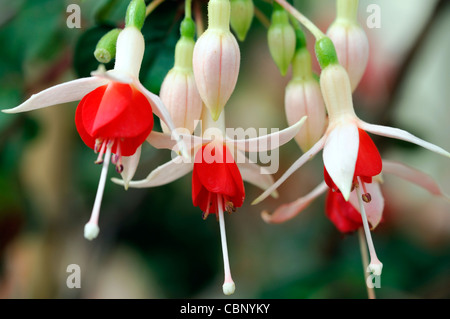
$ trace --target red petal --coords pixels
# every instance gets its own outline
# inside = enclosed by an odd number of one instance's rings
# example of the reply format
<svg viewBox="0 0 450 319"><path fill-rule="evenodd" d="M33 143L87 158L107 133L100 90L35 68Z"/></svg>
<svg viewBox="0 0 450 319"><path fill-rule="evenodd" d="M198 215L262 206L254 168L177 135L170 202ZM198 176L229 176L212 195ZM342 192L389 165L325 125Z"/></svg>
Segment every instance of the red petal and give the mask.
<svg viewBox="0 0 450 319"><path fill-rule="evenodd" d="M78 105L76 111L75 118L75 122L77 130L80 136L85 144L92 149L94 149L96 136L95 138L89 133L94 122L97 111L97 108L91 108L85 106L88 105L99 105L102 99L104 93L106 89L107 85L105 85L97 88L85 96L83 98Z"/></svg>
<svg viewBox="0 0 450 319"><path fill-rule="evenodd" d="M110 82L107 87L100 104L85 105L87 106L85 107L97 109L92 127L87 131L95 136L99 136L98 131L107 125L112 121L120 117L120 116L128 107L131 101L132 95L132 90L130 85L116 82ZM102 132L100 136L106 136Z"/></svg>
<svg viewBox="0 0 450 319"><path fill-rule="evenodd" d="M133 87L127 86L131 94L128 96L126 102L122 101L118 103L123 110L114 117L109 116L109 121L97 129L100 136L107 136L111 138L121 138L136 137L141 135L146 132L149 133L144 137L146 138L150 132L153 126L153 115L151 106L146 97L139 91ZM106 121L107 117L102 115L100 117L100 113L104 104L111 103L115 97L120 101L120 98L125 99L125 96L120 95L126 90L122 89L119 91L110 91L115 93L109 94L108 90L106 91L99 109L96 120L101 117ZM113 108L118 111L117 107Z"/></svg>
<svg viewBox="0 0 450 319"><path fill-rule="evenodd" d="M363 130L358 128L359 134L359 147L357 160L355 168L355 176L368 177L372 177L377 175L381 173L382 167L382 162L381 157L377 148L372 140L367 133Z"/></svg>
<svg viewBox="0 0 450 319"><path fill-rule="evenodd" d="M110 139L117 139L113 147L112 152L117 153L118 142L120 142L121 155L126 156L133 155L138 147L142 144L150 133L153 127L153 119L152 108L146 97L139 91L130 85L113 82L108 83L110 84L98 88L85 96L77 108L76 123L80 136L89 147L94 148L95 138Z"/></svg>
<svg viewBox="0 0 450 319"><path fill-rule="evenodd" d="M338 230L343 233L352 232L356 230L362 226L362 218L360 214L350 203L345 201L345 200L340 192L334 192L329 189L326 200L326 205L325 209L327 217L331 220Z"/></svg>
<svg viewBox="0 0 450 319"><path fill-rule="evenodd" d="M367 183L372 183L372 177L377 175L381 173L382 167L382 162L381 157L375 145L372 140L367 133L363 130L358 128L359 134L359 144L358 155L355 167L354 180L357 176L361 178L362 182ZM341 192L339 190L329 175L325 167L324 168L324 179L329 188L337 192Z"/></svg>
<svg viewBox="0 0 450 319"><path fill-rule="evenodd" d="M193 172L192 187L192 193L194 206L198 206L204 211L208 204L208 193L211 193L210 200L215 202L218 193L224 196L233 203L234 207L238 207L242 206L245 194L242 177L236 164L230 152L226 146L222 144L218 145L213 143L209 143L201 148L196 154ZM215 203L210 209L210 213L215 212Z"/></svg>

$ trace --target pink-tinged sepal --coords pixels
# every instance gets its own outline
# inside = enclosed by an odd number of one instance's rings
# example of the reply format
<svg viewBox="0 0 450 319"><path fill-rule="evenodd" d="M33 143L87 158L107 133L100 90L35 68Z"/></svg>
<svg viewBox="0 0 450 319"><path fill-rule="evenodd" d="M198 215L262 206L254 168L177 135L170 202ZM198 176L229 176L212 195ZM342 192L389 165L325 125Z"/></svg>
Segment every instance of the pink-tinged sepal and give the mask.
<svg viewBox="0 0 450 319"><path fill-rule="evenodd" d="M376 228L382 219L383 212L384 208L384 198L381 191L380 184L375 181L371 183L365 183L361 192L364 197L364 206L366 215L372 230ZM354 208L361 213L360 211L359 200L357 196L356 192L352 192L350 196L349 201Z"/></svg>
<svg viewBox="0 0 450 319"><path fill-rule="evenodd" d="M316 188L306 195L290 203L281 205L271 214L266 211L261 212L261 216L265 222L275 224L282 223L287 221L293 218L309 206L309 204L328 189L327 185L322 181Z"/></svg>
<svg viewBox="0 0 450 319"><path fill-rule="evenodd" d="M450 200L450 196L442 190L438 183L430 176L416 169L402 163L387 160L383 160L383 173L391 174L406 180L418 186L423 188L429 192L434 195L443 197Z"/></svg>

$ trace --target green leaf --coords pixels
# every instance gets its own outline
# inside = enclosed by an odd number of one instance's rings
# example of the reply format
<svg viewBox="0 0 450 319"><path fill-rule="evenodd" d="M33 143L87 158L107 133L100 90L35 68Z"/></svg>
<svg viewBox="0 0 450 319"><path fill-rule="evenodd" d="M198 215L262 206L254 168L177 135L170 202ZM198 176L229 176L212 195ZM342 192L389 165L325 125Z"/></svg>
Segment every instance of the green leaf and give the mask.
<svg viewBox="0 0 450 319"><path fill-rule="evenodd" d="M172 2L167 2L160 5L147 19L142 29L146 45L146 49L140 74L141 80L144 86L151 91L155 93L159 92L161 84L168 71L173 67L174 61L174 54L176 43L181 35L179 31L181 21L181 17L176 16L177 8L177 4Z"/></svg>

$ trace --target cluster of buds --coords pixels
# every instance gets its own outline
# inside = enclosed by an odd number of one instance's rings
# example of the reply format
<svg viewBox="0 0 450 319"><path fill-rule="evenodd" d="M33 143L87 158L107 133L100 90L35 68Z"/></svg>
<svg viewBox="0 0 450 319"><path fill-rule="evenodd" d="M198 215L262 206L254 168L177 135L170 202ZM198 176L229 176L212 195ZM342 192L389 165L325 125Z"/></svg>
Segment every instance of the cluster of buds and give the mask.
<svg viewBox="0 0 450 319"><path fill-rule="evenodd" d="M308 116L303 128L297 135L295 139L297 143L304 152L308 151L322 136L326 126L326 111L319 84L315 77L313 76L311 56L306 46L306 40L304 34L298 26L296 29L296 49L294 57L292 61L292 78L286 87L285 94L285 111L287 119L289 125L293 125L304 116Z"/></svg>

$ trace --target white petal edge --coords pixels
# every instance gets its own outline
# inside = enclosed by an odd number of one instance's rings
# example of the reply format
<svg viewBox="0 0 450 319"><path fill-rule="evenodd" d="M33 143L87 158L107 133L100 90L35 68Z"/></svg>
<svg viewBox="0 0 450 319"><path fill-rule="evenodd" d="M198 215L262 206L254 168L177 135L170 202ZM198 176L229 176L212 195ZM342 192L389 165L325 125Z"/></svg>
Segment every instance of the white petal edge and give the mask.
<svg viewBox="0 0 450 319"><path fill-rule="evenodd" d="M374 181L374 182L365 184L366 192L371 194L371 201L368 203L364 203L364 207L365 211L368 221L373 229L375 229L381 220L384 208L384 198L381 191L380 184ZM359 202L356 191L352 191L350 195L349 201L356 210L361 213L360 209ZM361 189L361 193L365 193L363 189Z"/></svg>
<svg viewBox="0 0 450 319"><path fill-rule="evenodd" d="M182 157L178 156L172 160L158 167L149 174L145 179L136 181L129 181L129 187L134 188L143 188L154 187L164 185L172 182L176 180L189 173L193 168L193 164L189 163L184 163ZM112 181L117 184L124 185L124 181L113 177Z"/></svg>
<svg viewBox="0 0 450 319"><path fill-rule="evenodd" d="M282 223L291 219L295 217L307 207L308 207L310 203L325 192L327 191L328 187L325 182L321 182L318 186L305 196L299 198L293 202L279 206L272 214L268 213L267 211L263 211L261 214L262 219L267 223L274 224Z"/></svg>
<svg viewBox="0 0 450 319"><path fill-rule="evenodd" d="M129 185L129 183L132 179L133 178L138 166L141 153L141 145L132 156L122 156L121 161L122 159L123 170L121 174L124 183L124 187L126 191L127 190Z"/></svg>
<svg viewBox="0 0 450 319"><path fill-rule="evenodd" d="M276 182L257 198L252 202L252 205L256 205L262 201L266 198L275 190L291 175L304 164L315 156L319 151L323 149L325 142L325 135L310 149L305 153L295 162L291 166Z"/></svg>
<svg viewBox="0 0 450 319"><path fill-rule="evenodd" d="M245 156L245 162L240 162L242 161L237 162L237 165L244 181L248 182L264 190L268 189L275 182L272 176L264 167L257 164L251 161ZM278 198L278 193L276 190L270 195L275 198Z"/></svg>
<svg viewBox="0 0 450 319"><path fill-rule="evenodd" d="M179 135L175 129L174 125L172 121L169 113L167 109L159 97L148 90L137 80L135 80L134 84L147 98L151 102L152 106L153 113L159 117L167 126L171 130L174 140L177 141L180 152L185 158L189 158L189 155L187 149Z"/></svg>
<svg viewBox="0 0 450 319"><path fill-rule="evenodd" d="M179 151L179 146L177 142L172 135L154 131L152 131L147 138L146 141L154 147L158 149L168 149L178 153ZM201 137L197 136L184 134L180 134L179 136L181 140L183 140L186 150L190 153L191 150L203 144L211 142L211 139L205 139Z"/></svg>
<svg viewBox="0 0 450 319"><path fill-rule="evenodd" d="M88 77L67 82L53 86L33 95L23 103L15 108L3 110L1 111L5 113L16 113L35 110L49 106L81 100L84 96L98 87L106 84L110 81L99 77Z"/></svg>
<svg viewBox="0 0 450 319"><path fill-rule="evenodd" d="M238 149L243 151L250 152L262 152L275 149L285 144L295 137L301 128L303 124L306 120L308 116L304 116L295 124L280 131L273 133L254 138L235 140L226 137L226 143L232 145Z"/></svg>
<svg viewBox="0 0 450 319"><path fill-rule="evenodd" d="M382 136L387 137L403 140L423 147L429 150L444 156L450 157L450 153L440 147L419 138L406 131L396 128L378 125L370 124L363 121L359 121L358 125L363 129L374 134Z"/></svg>
<svg viewBox="0 0 450 319"><path fill-rule="evenodd" d="M450 196L443 191L436 181L434 181L432 177L423 172L402 163L387 160L383 160L383 173L391 174L406 180L414 184L423 188L429 192L434 195L445 197L446 199L450 200Z"/></svg>
<svg viewBox="0 0 450 319"><path fill-rule="evenodd" d="M353 123L341 123L334 126L334 127L329 133L324 147L323 156L324 165L331 178L341 192L345 200L348 201L350 195L359 146L359 138L358 127Z"/></svg>
<svg viewBox="0 0 450 319"><path fill-rule="evenodd" d="M109 71L103 70L105 69L100 67L96 70L91 72L92 77L93 76L98 77L105 79L109 81L120 82L118 83L129 84L134 83L135 79L130 75L113 69L114 70L107 70Z"/></svg>

